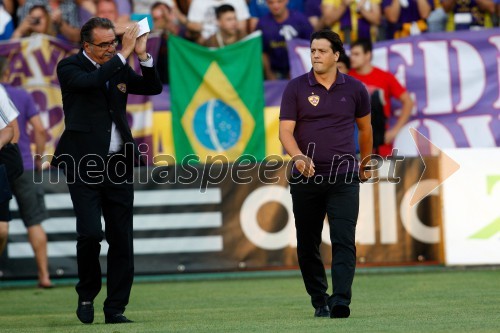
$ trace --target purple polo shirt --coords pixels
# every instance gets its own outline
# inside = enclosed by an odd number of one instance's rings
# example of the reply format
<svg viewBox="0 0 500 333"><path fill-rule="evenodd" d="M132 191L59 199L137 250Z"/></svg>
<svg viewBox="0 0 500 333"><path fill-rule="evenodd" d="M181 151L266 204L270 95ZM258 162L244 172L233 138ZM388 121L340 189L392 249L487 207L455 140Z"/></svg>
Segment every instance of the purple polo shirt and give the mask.
<svg viewBox="0 0 500 333"><path fill-rule="evenodd" d="M18 87L14 87L6 84L3 84L10 98L18 110L20 115L17 118L20 134L18 145L22 156L24 168L26 170L33 170L33 158L30 147L30 137L27 132L27 124L30 118L38 114L39 114L32 96L25 90Z"/></svg>
<svg viewBox="0 0 500 333"><path fill-rule="evenodd" d="M337 72L337 79L328 91L323 85L318 83L312 69L310 72L293 79L288 83L283 94L280 111L280 120L291 120L296 121L294 133L294 137L302 153L312 158L315 165L315 174L326 176L358 171L358 162L356 158L354 131L354 126L356 118L364 117L370 113L370 101L368 93L364 85L358 80L350 76ZM309 148L310 144L314 144L314 152Z"/></svg>

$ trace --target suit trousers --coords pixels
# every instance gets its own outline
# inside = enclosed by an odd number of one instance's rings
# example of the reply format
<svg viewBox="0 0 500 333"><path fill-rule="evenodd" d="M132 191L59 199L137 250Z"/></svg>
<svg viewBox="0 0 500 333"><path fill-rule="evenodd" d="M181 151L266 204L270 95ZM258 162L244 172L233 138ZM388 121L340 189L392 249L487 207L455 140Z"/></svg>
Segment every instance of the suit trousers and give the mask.
<svg viewBox="0 0 500 333"><path fill-rule="evenodd" d="M78 280L76 287L80 302L85 301L93 301L101 289L102 281L101 268L99 258L101 245L104 235L109 246L107 254L107 297L104 303L104 314L109 315L123 313L129 300L134 274L133 241L133 205L134 195L131 177L117 177L117 174L129 173L134 170L124 170L121 164L113 163L113 159L105 161L110 162L103 173L102 181L89 183L78 177L68 185L76 217ZM105 233L102 229L101 214L105 223Z"/></svg>
<svg viewBox="0 0 500 333"><path fill-rule="evenodd" d="M359 209L359 179L357 174L338 175L334 180L319 176L308 178L301 176L290 180L290 190L292 198L297 240L297 252L299 264L306 290L310 296L313 307L341 305L349 305L351 301L351 291L355 270L356 259L355 232ZM333 292L330 297L327 292L328 286L324 265L320 255L321 235L326 214L330 229L330 238L332 246L332 260L331 267Z"/></svg>

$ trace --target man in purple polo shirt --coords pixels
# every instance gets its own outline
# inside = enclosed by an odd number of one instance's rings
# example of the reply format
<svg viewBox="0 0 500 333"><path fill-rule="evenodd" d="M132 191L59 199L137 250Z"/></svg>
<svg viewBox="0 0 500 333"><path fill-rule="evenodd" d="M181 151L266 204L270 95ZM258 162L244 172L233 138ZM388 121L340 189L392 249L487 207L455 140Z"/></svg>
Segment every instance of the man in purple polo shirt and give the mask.
<svg viewBox="0 0 500 333"><path fill-rule="evenodd" d="M355 232L359 206L359 182L367 180L369 176L367 165L372 149L372 135L369 94L361 82L338 71L337 62L344 49L339 35L329 30L320 30L310 36L312 71L290 81L283 94L280 112L280 141L294 162L290 183L297 238L297 248L298 260L305 286L315 310L315 317L347 318L350 314L351 291L356 261ZM330 297L327 292L328 286L324 267L320 254L321 235L325 214L328 218L332 248L332 276L333 292ZM358 138L360 149L361 165L356 158L354 132L355 122L359 130Z"/></svg>
<svg viewBox="0 0 500 333"><path fill-rule="evenodd" d="M20 215L27 230L29 242L30 242L34 252L38 270L38 286L41 288L50 288L52 285L49 275L47 252L47 237L41 223L49 217L45 206L43 187L34 183L34 176L39 176L37 171L41 171L41 158L34 159L31 152L30 145L30 137L27 131L27 124L31 124L37 155L42 156L44 152L46 140L46 133L33 99L29 93L23 89L11 86L7 84L9 75L8 62L7 58L0 56L0 79L11 100L19 111L18 123L19 127L19 137L18 146L23 160L24 170L23 174L15 180L12 187L12 191L18 204Z"/></svg>

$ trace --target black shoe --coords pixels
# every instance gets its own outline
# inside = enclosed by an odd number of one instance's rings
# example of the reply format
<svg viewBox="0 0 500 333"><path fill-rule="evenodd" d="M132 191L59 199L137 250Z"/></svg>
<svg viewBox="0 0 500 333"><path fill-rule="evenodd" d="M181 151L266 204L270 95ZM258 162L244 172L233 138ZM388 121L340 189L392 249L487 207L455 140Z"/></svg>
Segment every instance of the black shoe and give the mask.
<svg viewBox="0 0 500 333"><path fill-rule="evenodd" d="M94 320L94 311L93 302L89 301L85 302L80 302L78 303L78 307L76 313L78 318L82 323L87 324L91 324Z"/></svg>
<svg viewBox="0 0 500 333"><path fill-rule="evenodd" d="M120 314L109 315L105 315L105 323L108 324L131 323L134 322L130 320L123 315L124 314L118 313Z"/></svg>
<svg viewBox="0 0 500 333"><path fill-rule="evenodd" d="M326 306L321 306L315 309L314 317L330 317L330 310L328 306L329 305L324 305Z"/></svg>
<svg viewBox="0 0 500 333"><path fill-rule="evenodd" d="M348 318L350 315L350 310L348 306L342 305L334 305L331 310L330 317L333 318Z"/></svg>

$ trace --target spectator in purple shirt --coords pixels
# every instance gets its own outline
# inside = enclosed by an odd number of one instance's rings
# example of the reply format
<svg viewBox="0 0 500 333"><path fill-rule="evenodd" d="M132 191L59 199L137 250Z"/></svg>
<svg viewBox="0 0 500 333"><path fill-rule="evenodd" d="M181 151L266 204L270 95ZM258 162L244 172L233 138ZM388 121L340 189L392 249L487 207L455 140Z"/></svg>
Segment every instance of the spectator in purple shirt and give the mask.
<svg viewBox="0 0 500 333"><path fill-rule="evenodd" d="M264 16L269 14L269 9L266 0L248 0L248 5L251 18L250 21L250 31L254 31L259 19ZM289 0L287 7L289 9L295 10L299 11L304 12L305 4L308 0Z"/></svg>
<svg viewBox="0 0 500 333"><path fill-rule="evenodd" d="M322 0L305 0L305 4L304 5L305 7L304 12L305 14L308 18L315 31L322 29L324 26L324 24L321 19L323 14L322 9Z"/></svg>
<svg viewBox="0 0 500 333"><path fill-rule="evenodd" d="M386 33L386 39L395 39L407 37L413 35L417 35L428 30L426 20L430 14L433 7L433 0L382 0L382 8L384 16L388 23Z"/></svg>
<svg viewBox="0 0 500 333"><path fill-rule="evenodd" d="M115 0L115 2L118 12L119 17L118 22L127 22L130 20L130 16L132 13L132 5L131 1L127 0Z"/></svg>
<svg viewBox="0 0 500 333"><path fill-rule="evenodd" d="M359 207L359 182L367 180L370 176L365 170L372 151L372 136L369 95L366 89L360 81L338 71L337 65L340 55L345 52L338 33L325 29L312 34L310 39L312 70L290 81L284 91L280 111L279 138L285 149L294 162L290 184L297 239L297 252L299 264L305 286L315 310L314 317L346 318L350 316L351 288L354 276L356 260L355 233ZM333 294L328 296L328 284L319 249L322 239L321 235L325 214L328 218L332 248L332 276ZM355 149L354 123L358 125L359 133L358 137L362 162L358 165Z"/></svg>
<svg viewBox="0 0 500 333"><path fill-rule="evenodd" d="M34 177L38 176L38 172L42 170L41 157L44 153L46 140L46 132L33 99L29 93L23 89L5 84L8 80L9 74L7 58L0 56L0 77L2 84L19 112L18 120L19 130L19 138L18 145L23 161L24 173L13 182L12 191L18 204L20 214L28 233L28 238L34 252L38 270L38 286L41 288L50 288L52 285L49 275L47 252L47 237L41 223L49 217L44 202L44 193L41 185L34 184ZM36 149L36 158L33 157L30 146L30 134L26 131L28 123L33 127L32 132Z"/></svg>
<svg viewBox="0 0 500 333"><path fill-rule="evenodd" d="M493 0L464 0L460 1L454 0L442 0L441 3L443 8L448 16L446 31L472 30L476 30L493 27L494 25L495 4Z"/></svg>
<svg viewBox="0 0 500 333"><path fill-rule="evenodd" d="M249 0L248 3L250 14L253 17L259 18L269 14L269 9L266 0ZM295 10L303 12L305 11L305 4L309 0L289 0L287 7L289 9Z"/></svg>
<svg viewBox="0 0 500 333"><path fill-rule="evenodd" d="M287 9L288 0L266 0L270 13L260 19L257 25L257 30L262 30L263 46L263 58L264 72L266 80L289 79L289 62L286 42L294 38L308 39L313 29L307 18L302 12Z"/></svg>

